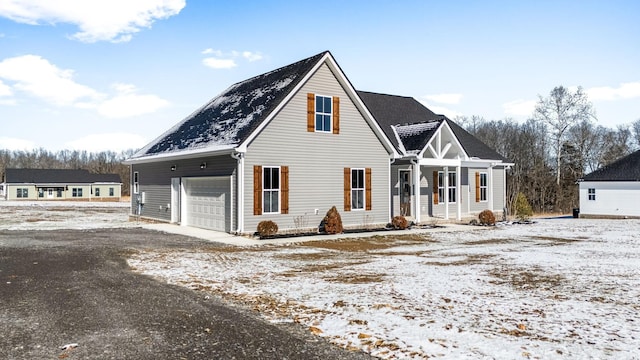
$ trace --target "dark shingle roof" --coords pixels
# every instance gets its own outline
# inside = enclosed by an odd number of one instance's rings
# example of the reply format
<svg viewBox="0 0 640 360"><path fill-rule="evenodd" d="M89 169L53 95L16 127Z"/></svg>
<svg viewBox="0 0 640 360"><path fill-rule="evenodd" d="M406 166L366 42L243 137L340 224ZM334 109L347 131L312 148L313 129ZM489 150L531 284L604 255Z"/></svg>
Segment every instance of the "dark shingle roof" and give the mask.
<svg viewBox="0 0 640 360"><path fill-rule="evenodd" d="M631 154L621 158L614 162L594 171L583 178L584 181L640 181L640 149Z"/></svg>
<svg viewBox="0 0 640 360"><path fill-rule="evenodd" d="M358 91L358 94L390 140L398 150L402 150L393 130L394 127L406 151L419 151L424 148L442 122L446 121L468 156L482 159L501 160L505 163L509 161L458 125L444 116L436 114L413 98L393 95L387 95L362 91Z"/></svg>
<svg viewBox="0 0 640 360"><path fill-rule="evenodd" d="M391 142L399 150L401 150L397 139L391 126L412 124L425 122L440 121L443 117L434 113L413 98L394 95L390 95L361 91L357 91L359 96Z"/></svg>
<svg viewBox="0 0 640 360"><path fill-rule="evenodd" d="M5 183L33 183L62 184L95 183L99 182L104 183L121 183L121 177L117 174L95 174L83 169L74 170L66 169L5 169Z"/></svg>
<svg viewBox="0 0 640 360"><path fill-rule="evenodd" d="M487 145L454 122L448 119L447 118L447 123L451 129L469 157L476 157L481 159L500 160L506 163L510 163L511 161L498 153Z"/></svg>
<svg viewBox="0 0 640 360"><path fill-rule="evenodd" d="M177 151L203 148L228 147L241 144L284 99L328 51L324 52L292 64L246 80L233 85L204 105L157 139L136 153L133 158Z"/></svg>

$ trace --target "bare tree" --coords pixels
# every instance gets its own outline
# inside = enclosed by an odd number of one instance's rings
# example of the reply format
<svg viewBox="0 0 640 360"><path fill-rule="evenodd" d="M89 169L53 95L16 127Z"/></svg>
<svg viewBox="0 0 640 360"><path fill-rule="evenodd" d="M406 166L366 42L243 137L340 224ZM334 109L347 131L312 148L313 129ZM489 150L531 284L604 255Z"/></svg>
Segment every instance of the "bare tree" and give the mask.
<svg viewBox="0 0 640 360"><path fill-rule="evenodd" d="M591 103L581 87L574 92L562 86L558 86L551 91L549 97L544 98L540 96L534 111L534 118L538 121L542 121L550 126L551 137L554 143L556 160L556 184L559 188L561 177L561 168L562 146L565 140L567 130L573 125L581 121L587 121L596 116Z"/></svg>
<svg viewBox="0 0 640 360"><path fill-rule="evenodd" d="M640 149L640 119L637 119L636 121L631 124L631 129L633 134L633 138L635 142L635 149Z"/></svg>

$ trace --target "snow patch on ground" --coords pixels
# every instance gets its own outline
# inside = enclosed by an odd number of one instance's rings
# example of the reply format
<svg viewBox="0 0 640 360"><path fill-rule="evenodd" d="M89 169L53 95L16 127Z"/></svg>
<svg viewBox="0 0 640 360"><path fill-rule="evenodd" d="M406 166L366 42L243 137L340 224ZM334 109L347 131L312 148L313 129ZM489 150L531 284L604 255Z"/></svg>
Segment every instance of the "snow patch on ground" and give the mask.
<svg viewBox="0 0 640 360"><path fill-rule="evenodd" d="M534 224L500 226L492 230L429 234L421 239L399 237L395 239L371 238L353 246L348 240L248 248L223 248L198 251L150 251L134 255L128 262L137 271L154 276L168 282L215 293L246 303L274 322L298 322L313 332L349 349L362 350L384 359L438 357L480 359L590 359L601 358L634 359L640 352L640 220L549 219Z"/></svg>
<svg viewBox="0 0 640 360"><path fill-rule="evenodd" d="M130 202L78 202L56 201L0 201L0 230L41 230L76 229L116 228L138 226L136 222L129 222L128 216L130 206Z"/></svg>

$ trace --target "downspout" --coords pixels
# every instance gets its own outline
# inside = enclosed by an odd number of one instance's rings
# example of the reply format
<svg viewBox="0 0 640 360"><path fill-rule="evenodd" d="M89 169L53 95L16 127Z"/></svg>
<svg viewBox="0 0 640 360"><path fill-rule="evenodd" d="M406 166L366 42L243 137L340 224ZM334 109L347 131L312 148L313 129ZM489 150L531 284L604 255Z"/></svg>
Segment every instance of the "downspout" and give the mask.
<svg viewBox="0 0 640 360"><path fill-rule="evenodd" d="M421 194L420 191L420 174L421 176L420 169L419 160L417 156L413 159L410 159L410 163L412 164L413 177L414 189L414 221L419 224L421 220L421 215L420 206L421 208L420 199Z"/></svg>
<svg viewBox="0 0 640 360"><path fill-rule="evenodd" d="M244 152L232 152L231 157L237 161L237 195L236 193L237 201L237 220L236 233L240 234L243 233L244 225Z"/></svg>

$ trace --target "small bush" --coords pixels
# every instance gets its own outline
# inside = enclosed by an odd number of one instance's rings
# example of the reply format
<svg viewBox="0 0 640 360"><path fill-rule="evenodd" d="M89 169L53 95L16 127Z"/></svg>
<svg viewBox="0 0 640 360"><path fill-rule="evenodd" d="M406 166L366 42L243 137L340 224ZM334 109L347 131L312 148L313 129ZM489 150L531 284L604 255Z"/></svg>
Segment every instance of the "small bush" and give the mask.
<svg viewBox="0 0 640 360"><path fill-rule="evenodd" d="M323 220L324 227L324 231L329 234L336 234L344 232L343 226L340 214L334 205L326 214Z"/></svg>
<svg viewBox="0 0 640 360"><path fill-rule="evenodd" d="M405 229L410 225L404 216L394 216L392 220L392 225L394 229L403 230Z"/></svg>
<svg viewBox="0 0 640 360"><path fill-rule="evenodd" d="M521 221L528 221L533 214L532 209L525 195L521 192L517 194L515 205L516 217Z"/></svg>
<svg viewBox="0 0 640 360"><path fill-rule="evenodd" d="M278 227L276 223L270 220L266 220L258 223L257 228L257 232L260 237L269 237L275 235L278 231Z"/></svg>
<svg viewBox="0 0 640 360"><path fill-rule="evenodd" d="M491 211L487 209L481 212L478 217L479 217L479 223L482 225L495 225L496 220L494 215L492 211Z"/></svg>

